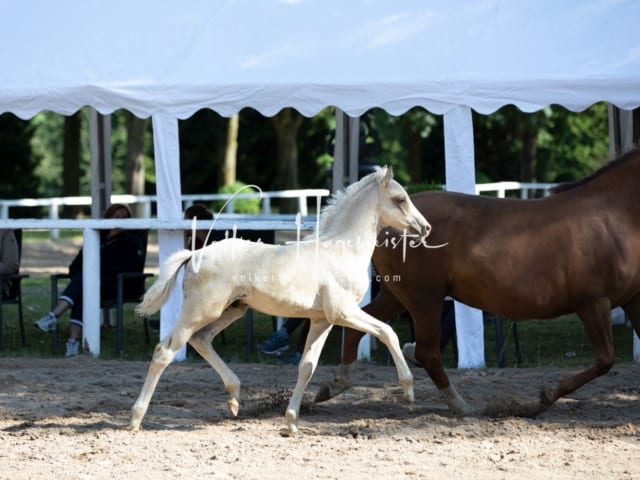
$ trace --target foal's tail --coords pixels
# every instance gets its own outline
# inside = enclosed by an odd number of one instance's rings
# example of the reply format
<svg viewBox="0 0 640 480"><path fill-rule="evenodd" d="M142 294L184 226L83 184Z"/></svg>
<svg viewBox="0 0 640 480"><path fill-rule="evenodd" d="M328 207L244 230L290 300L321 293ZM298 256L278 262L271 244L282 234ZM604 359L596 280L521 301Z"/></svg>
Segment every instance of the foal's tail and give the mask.
<svg viewBox="0 0 640 480"><path fill-rule="evenodd" d="M141 303L135 307L136 313L141 316L150 315L158 311L167 298L174 286L179 269L193 256L193 250L180 250L169 257L164 264L164 268L158 280L146 292Z"/></svg>

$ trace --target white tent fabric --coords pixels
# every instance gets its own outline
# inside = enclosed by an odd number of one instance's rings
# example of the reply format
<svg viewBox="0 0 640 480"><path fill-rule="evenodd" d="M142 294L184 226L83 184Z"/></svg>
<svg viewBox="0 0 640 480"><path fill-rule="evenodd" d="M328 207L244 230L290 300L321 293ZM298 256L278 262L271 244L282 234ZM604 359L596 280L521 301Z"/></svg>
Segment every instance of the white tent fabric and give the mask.
<svg viewBox="0 0 640 480"><path fill-rule="evenodd" d="M508 0L407 0L381 1L359 0L188 0L178 3L149 0L94 0L65 2L6 0L0 3L0 111L11 111L27 119L43 109L68 114L87 104L106 114L123 107L144 118L162 111L184 119L205 106L228 116L247 106L270 116L291 105L306 115L313 115L326 106L336 106L354 117L373 107L381 107L395 115L419 104L434 113L444 113L460 104L485 114L511 103L528 112L555 103L580 111L597 101L607 101L627 110L638 106L640 79L640 42L637 32L640 4L633 0L536 0L522 3Z"/></svg>
<svg viewBox="0 0 640 480"><path fill-rule="evenodd" d="M378 0L185 0L179 3L150 0L89 0L64 2L3 0L0 5L0 110L28 119L44 109L68 115L89 104L103 114L124 108L141 117L154 117L158 191L165 192L158 216L175 219L180 206L178 177L167 172L178 172L177 121L207 107L227 117L248 106L270 116L284 107L292 107L310 116L328 106L338 107L353 117L377 106L397 115L417 105L446 116L447 178L454 179L446 188L471 193L473 157L470 110L486 114L511 103L528 112L556 103L578 112L601 100L627 110L640 106L640 37L637 32L640 4L634 0L536 0L522 3L509 0ZM91 332L98 322L98 312L85 312L85 330L90 330L92 352L100 351ZM469 348L469 366L483 366L483 353ZM169 255L177 243L170 235L161 244L161 256Z"/></svg>

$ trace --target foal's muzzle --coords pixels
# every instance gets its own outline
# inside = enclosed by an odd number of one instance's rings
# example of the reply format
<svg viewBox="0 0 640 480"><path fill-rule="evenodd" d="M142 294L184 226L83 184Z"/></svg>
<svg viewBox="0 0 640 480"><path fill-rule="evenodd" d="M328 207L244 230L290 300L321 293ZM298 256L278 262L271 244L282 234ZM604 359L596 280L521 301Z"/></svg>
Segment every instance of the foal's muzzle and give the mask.
<svg viewBox="0 0 640 480"><path fill-rule="evenodd" d="M425 219L422 223L421 221L416 221L414 225L412 225L412 227L415 232L415 233L419 235L421 239L424 239L429 236L432 227L431 226Z"/></svg>

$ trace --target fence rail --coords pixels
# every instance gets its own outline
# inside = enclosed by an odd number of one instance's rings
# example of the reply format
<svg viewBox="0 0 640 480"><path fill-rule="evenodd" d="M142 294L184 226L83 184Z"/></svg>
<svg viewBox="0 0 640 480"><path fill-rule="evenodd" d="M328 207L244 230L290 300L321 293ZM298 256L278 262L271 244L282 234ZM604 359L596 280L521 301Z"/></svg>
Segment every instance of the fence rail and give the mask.
<svg viewBox="0 0 640 480"><path fill-rule="evenodd" d="M330 192L326 189L301 189L299 190L268 191L260 193L219 194L186 194L182 196L182 202L183 210L196 202L226 201L230 199L245 199L254 198L261 199L261 215L272 215L272 199L298 199L298 211L304 216L308 215L308 198L316 198L317 206L321 199L328 196ZM64 197L8 199L0 199L0 219L10 219L10 209L21 207L46 207L48 211L48 218L54 220L58 219L60 207L67 206L90 206L92 201L91 196L70 196ZM518 190L522 199L530 198L532 191L542 191L543 195L547 195L550 188L556 185L552 183L527 183L510 181L476 184L476 193L486 193L495 192L497 197L504 198L508 191ZM157 202L157 195L124 195L112 195L111 202L125 203L133 205L138 204L142 205L142 218L150 218L152 214L152 205ZM234 202L230 201L225 208L225 213L234 213Z"/></svg>
<svg viewBox="0 0 640 480"><path fill-rule="evenodd" d="M308 202L310 198L316 198L316 209L320 206L321 199L331 193L326 189L302 189L300 190L268 191L264 192L231 194L186 194L182 196L182 202L183 210L196 202L204 202L248 199L253 198L261 200L261 216L274 218L278 216L272 213L272 199L298 199L298 210L303 217L309 214ZM59 220L60 207L67 206L90 206L92 202L91 196L67 196L69 197L6 199L0 199L0 220L10 219L10 209L21 207L47 207L49 220ZM116 203L126 203L130 205L142 205L141 218L152 218L152 205L157 202L157 195L120 195L116 194L111 196L111 202ZM234 214L234 201L229 201L225 207L224 214ZM58 238L59 234L58 229L51 229L51 238Z"/></svg>
<svg viewBox="0 0 640 480"><path fill-rule="evenodd" d="M542 191L543 196L547 196L552 188L558 184L556 183L539 183L525 182L504 181L499 182L476 184L476 194L482 193L495 192L497 197L501 198L505 198L507 190L508 191L520 190L520 199L526 199L531 198L531 192Z"/></svg>

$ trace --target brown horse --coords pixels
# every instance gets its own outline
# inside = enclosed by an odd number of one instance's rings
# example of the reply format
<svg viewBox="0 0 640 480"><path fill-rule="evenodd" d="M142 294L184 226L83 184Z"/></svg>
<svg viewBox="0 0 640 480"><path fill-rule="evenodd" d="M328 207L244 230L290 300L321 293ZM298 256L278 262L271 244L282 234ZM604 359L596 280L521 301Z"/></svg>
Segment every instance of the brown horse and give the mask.
<svg viewBox="0 0 640 480"><path fill-rule="evenodd" d="M381 232L373 257L376 270L386 282L381 283L381 292L364 310L378 319L389 321L406 310L414 318L416 341L415 357L440 390L451 410L457 414L474 412L455 390L442 366L440 350L440 319L444 296L450 296L464 303L495 314L517 319L550 318L573 312L580 316L595 356L594 365L578 374L561 379L554 389L542 388L540 400L515 413L530 416L545 410L558 399L610 370L615 361L610 312L613 307L621 306L629 317L636 333L640 336L640 196L637 191L640 180L640 150L633 150L580 181L556 187L551 196L532 200L500 199L446 192L424 192L411 197L420 212L427 212L432 228L429 244L448 243L441 249L414 248L402 249L389 240L398 234L387 229ZM322 401L335 395L349 386L361 333L347 329L343 346L342 366L334 382L321 388L315 401Z"/></svg>

